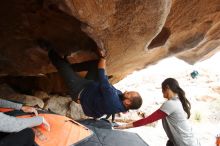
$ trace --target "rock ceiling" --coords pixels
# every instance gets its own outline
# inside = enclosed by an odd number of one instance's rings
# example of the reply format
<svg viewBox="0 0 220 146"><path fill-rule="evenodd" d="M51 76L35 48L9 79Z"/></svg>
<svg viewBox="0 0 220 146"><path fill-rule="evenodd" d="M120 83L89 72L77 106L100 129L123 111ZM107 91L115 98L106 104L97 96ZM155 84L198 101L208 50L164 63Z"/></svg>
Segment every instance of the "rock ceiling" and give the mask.
<svg viewBox="0 0 220 146"><path fill-rule="evenodd" d="M27 0L8 0L1 2L0 11L0 74L4 81L13 79L13 82L20 81L33 80L35 85L42 84L42 76L46 78L48 84L56 72L56 71L47 58L47 52L40 48L36 41L39 38L45 38L57 46L57 51L61 55L69 55L68 58L72 63L82 62L97 59L95 52L97 48L102 48L106 49L108 53L107 62L107 68L108 74L113 76L112 82L116 82L135 70L139 70L164 58L171 56L175 56L191 64L208 58L220 50L220 0L120 0ZM44 79L43 84L46 84Z"/></svg>

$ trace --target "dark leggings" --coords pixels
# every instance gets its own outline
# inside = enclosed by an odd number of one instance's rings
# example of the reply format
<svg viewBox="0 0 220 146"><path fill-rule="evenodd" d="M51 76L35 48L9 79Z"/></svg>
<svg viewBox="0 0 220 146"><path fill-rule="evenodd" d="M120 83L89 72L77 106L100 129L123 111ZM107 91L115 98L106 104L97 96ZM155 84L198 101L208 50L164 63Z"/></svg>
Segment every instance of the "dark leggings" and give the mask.
<svg viewBox="0 0 220 146"><path fill-rule="evenodd" d="M34 141L35 135L32 129L31 128L28 128L24 129L18 132L14 133L5 133L5 136L1 136L0 141L0 146L34 146Z"/></svg>
<svg viewBox="0 0 220 146"><path fill-rule="evenodd" d="M77 72L84 71L88 71L85 77L85 79L90 80L98 81L98 60L92 60L94 61L89 61L81 63L71 64L72 69Z"/></svg>
<svg viewBox="0 0 220 146"><path fill-rule="evenodd" d="M74 101L77 101L78 97L78 95L82 89L84 89L88 84L92 82L92 80L97 80L98 75L97 66L97 61L93 61L76 64L72 65L64 59L59 56L53 49L50 49L49 53L48 51L48 55L51 61L58 71L64 80L67 85L68 89L69 87L69 92L71 96ZM85 71L83 70L88 70L88 72L85 79L81 77L74 71Z"/></svg>

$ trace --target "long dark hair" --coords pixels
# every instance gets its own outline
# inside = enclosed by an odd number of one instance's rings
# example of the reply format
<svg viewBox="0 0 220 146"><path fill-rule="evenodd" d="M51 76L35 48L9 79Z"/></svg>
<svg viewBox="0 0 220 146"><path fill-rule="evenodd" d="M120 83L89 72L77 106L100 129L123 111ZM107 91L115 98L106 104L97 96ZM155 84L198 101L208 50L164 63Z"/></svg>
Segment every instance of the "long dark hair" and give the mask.
<svg viewBox="0 0 220 146"><path fill-rule="evenodd" d="M168 87L175 93L177 93L180 100L182 104L182 106L184 110L187 114L188 115L187 118L190 118L191 113L190 112L191 108L191 104L190 103L185 96L185 92L184 91L179 85L178 81L176 79L172 78L169 78L165 79L162 83L162 89L166 89Z"/></svg>

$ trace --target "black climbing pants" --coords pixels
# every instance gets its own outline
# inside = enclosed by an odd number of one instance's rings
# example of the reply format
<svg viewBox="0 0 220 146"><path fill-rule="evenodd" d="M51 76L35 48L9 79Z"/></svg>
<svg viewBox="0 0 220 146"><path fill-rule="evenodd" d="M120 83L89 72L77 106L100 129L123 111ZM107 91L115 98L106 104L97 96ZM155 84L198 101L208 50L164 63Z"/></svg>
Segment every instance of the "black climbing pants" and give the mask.
<svg viewBox="0 0 220 146"><path fill-rule="evenodd" d="M77 101L78 99L78 95L82 89L83 89L94 80L98 80L97 61L92 61L81 63L71 65L68 61L62 58L52 49L50 49L48 53L48 55L51 61L58 71L60 75L61 75L67 85L68 89L69 89L69 93L74 101ZM85 78L80 77L75 71L86 71L84 70L88 71L88 72Z"/></svg>
<svg viewBox="0 0 220 146"><path fill-rule="evenodd" d="M32 129L31 128L28 128L24 129L18 132L12 133L4 133L4 137L2 133L1 135L0 140L0 146L34 146L34 141L35 135Z"/></svg>

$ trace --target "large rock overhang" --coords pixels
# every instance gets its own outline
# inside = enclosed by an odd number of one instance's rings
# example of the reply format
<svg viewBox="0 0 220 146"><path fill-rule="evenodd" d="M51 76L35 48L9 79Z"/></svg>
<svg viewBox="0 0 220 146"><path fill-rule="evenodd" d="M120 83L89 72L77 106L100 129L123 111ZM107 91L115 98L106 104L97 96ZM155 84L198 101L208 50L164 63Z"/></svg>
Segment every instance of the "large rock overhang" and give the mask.
<svg viewBox="0 0 220 146"><path fill-rule="evenodd" d="M26 81L30 84L35 84L32 88L40 87L44 89L55 82L54 77L57 71L51 64L47 56L47 52L40 48L36 41L39 38L44 38L50 41L57 47L56 51L61 55L69 54L69 60L74 63L97 59L96 50L100 48L106 49L108 53L107 60L107 70L108 74L113 76L112 81L113 83L118 81L135 70L139 70L164 58L171 56L175 56L182 59L191 64L204 59L208 58L220 50L220 7L219 0L203 0L199 1L193 0L189 1L179 0L118 0L114 1L104 0L96 0L92 1L78 0L71 1L67 0L9 0L1 2L0 11L1 18L0 23L0 35L1 39L0 46L0 74L2 82L17 82Z"/></svg>

